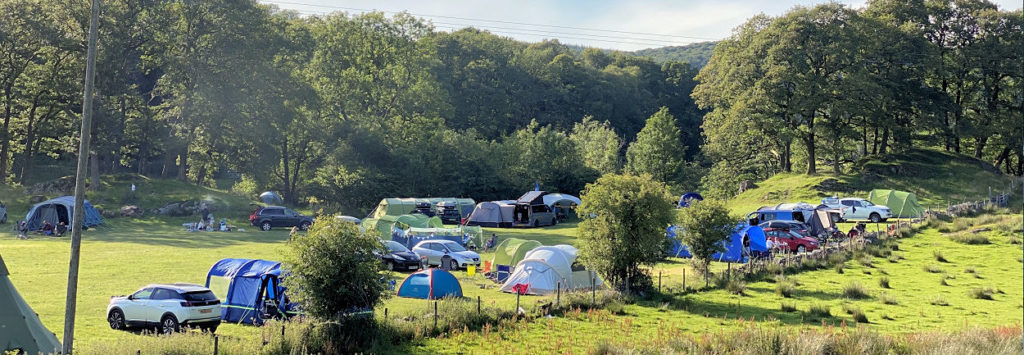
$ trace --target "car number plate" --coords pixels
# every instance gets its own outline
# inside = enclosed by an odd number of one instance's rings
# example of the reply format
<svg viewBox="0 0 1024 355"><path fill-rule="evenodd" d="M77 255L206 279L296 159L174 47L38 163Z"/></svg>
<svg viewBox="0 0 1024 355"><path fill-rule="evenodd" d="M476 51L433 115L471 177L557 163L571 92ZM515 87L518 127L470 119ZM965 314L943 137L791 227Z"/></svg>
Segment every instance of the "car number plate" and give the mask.
<svg viewBox="0 0 1024 355"><path fill-rule="evenodd" d="M409 266L408 268L411 270L415 270L419 268L418 266Z"/></svg>
<svg viewBox="0 0 1024 355"><path fill-rule="evenodd" d="M207 313L212 313L212 309L202 309L201 308L200 313L206 314Z"/></svg>

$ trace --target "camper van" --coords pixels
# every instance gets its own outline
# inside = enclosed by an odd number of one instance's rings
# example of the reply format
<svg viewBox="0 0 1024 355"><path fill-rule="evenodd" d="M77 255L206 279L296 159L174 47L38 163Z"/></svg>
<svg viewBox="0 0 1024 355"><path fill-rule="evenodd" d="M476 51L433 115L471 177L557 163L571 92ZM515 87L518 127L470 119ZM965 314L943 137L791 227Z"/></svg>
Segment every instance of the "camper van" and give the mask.
<svg viewBox="0 0 1024 355"><path fill-rule="evenodd" d="M557 224L557 218L553 209L548 205L544 203L543 197L547 193L543 191L529 191L520 197L516 202L513 209L513 227L533 227L548 226Z"/></svg>

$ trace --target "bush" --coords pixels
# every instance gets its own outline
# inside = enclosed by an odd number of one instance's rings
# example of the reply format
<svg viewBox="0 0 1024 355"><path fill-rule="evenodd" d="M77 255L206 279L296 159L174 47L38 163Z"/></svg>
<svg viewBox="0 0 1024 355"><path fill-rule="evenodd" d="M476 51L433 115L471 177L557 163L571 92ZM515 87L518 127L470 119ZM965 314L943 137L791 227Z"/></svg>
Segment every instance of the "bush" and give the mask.
<svg viewBox="0 0 1024 355"><path fill-rule="evenodd" d="M881 277L879 280L879 286L886 289L892 288L890 286L890 281L888 277Z"/></svg>
<svg viewBox="0 0 1024 355"><path fill-rule="evenodd" d="M949 238L959 243L970 245L982 245L991 243L988 237L984 235L978 233L964 232L952 234L949 237Z"/></svg>
<svg viewBox="0 0 1024 355"><path fill-rule="evenodd" d="M241 179L232 186L231 189L232 192L246 197L252 199L256 197L259 192L259 188L257 182L247 175L243 174Z"/></svg>
<svg viewBox="0 0 1024 355"><path fill-rule="evenodd" d="M942 295L937 295L931 299L929 303L932 305L941 306L946 306L950 305L948 303Z"/></svg>
<svg viewBox="0 0 1024 355"><path fill-rule="evenodd" d="M808 313L813 316L822 317L822 318L831 316L830 309L827 305L816 303L809 306Z"/></svg>
<svg viewBox="0 0 1024 355"><path fill-rule="evenodd" d="M844 272L844 264L840 264L842 263L835 265L834 269L837 274L843 274Z"/></svg>
<svg viewBox="0 0 1024 355"><path fill-rule="evenodd" d="M874 267L873 260L873 258L869 256L861 257L858 261L862 266L872 268L870 267Z"/></svg>
<svg viewBox="0 0 1024 355"><path fill-rule="evenodd" d="M842 293L845 298L854 299L861 299L870 297L869 291L860 283L855 281L845 286Z"/></svg>
<svg viewBox="0 0 1024 355"><path fill-rule="evenodd" d="M780 296L787 298L791 297L793 292L795 291L795 283L787 280L776 283L776 288L775 293Z"/></svg>
<svg viewBox="0 0 1024 355"><path fill-rule="evenodd" d="M727 282L726 287L727 291L733 294L739 295L743 295L745 291L746 287L746 283L739 279L734 277L733 279Z"/></svg>
<svg viewBox="0 0 1024 355"><path fill-rule="evenodd" d="M945 263L949 261L945 258L944 257L942 252L938 250L934 250L936 251L933 251L933 257L934 257L936 261Z"/></svg>
<svg viewBox="0 0 1024 355"><path fill-rule="evenodd" d="M854 320L859 323L869 323L869 322L866 316L860 308L854 305L850 304L844 304L843 309L847 314L852 315Z"/></svg>
<svg viewBox="0 0 1024 355"><path fill-rule="evenodd" d="M922 265L922 270L923 270L930 273L941 273L942 269L934 265L928 264L924 264L926 265Z"/></svg>
<svg viewBox="0 0 1024 355"><path fill-rule="evenodd" d="M879 297L879 299L883 304L890 305L897 305L898 303L897 299L893 296L886 293L882 293Z"/></svg>
<svg viewBox="0 0 1024 355"><path fill-rule="evenodd" d="M997 292L993 288L989 287L976 287L971 289L968 293L971 298L985 300L993 300L993 295Z"/></svg>
<svg viewBox="0 0 1024 355"><path fill-rule="evenodd" d="M285 282L295 300L303 305L304 311L309 315L323 319L332 319L345 312L360 309L373 309L381 299L390 295L380 275L383 266L373 253L383 248L379 239L368 234L361 233L356 225L329 217L316 220L307 233L297 234L289 244L284 256L284 261L290 273Z"/></svg>

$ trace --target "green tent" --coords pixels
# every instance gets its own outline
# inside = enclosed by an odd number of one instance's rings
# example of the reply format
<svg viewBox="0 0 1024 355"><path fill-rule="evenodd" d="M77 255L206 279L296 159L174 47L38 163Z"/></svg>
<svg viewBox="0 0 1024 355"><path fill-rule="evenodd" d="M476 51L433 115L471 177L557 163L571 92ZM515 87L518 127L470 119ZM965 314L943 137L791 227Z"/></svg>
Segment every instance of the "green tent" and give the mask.
<svg viewBox="0 0 1024 355"><path fill-rule="evenodd" d="M893 217L900 218L905 218L918 217L922 216L925 211L923 207L918 204L915 193L893 190L876 189L870 192L868 199L872 204L887 206L892 211Z"/></svg>
<svg viewBox="0 0 1024 355"><path fill-rule="evenodd" d="M444 228L443 224L439 217L428 217L422 214L404 214L399 216L385 215L378 218L369 218L365 219L361 222L361 226L368 231L376 230L380 233L380 237L384 239L390 239L393 229L396 228L404 230L411 227L420 228Z"/></svg>
<svg viewBox="0 0 1024 355"><path fill-rule="evenodd" d="M21 350L24 354L55 353L61 351L61 345L54 334L44 327L38 316L20 295L9 279L9 272L0 256L0 351Z"/></svg>
<svg viewBox="0 0 1024 355"><path fill-rule="evenodd" d="M534 240L527 240L515 238L510 238L503 241L496 246L494 256L492 260L492 265L505 265L514 266L525 257L526 253L543 245L539 242Z"/></svg>

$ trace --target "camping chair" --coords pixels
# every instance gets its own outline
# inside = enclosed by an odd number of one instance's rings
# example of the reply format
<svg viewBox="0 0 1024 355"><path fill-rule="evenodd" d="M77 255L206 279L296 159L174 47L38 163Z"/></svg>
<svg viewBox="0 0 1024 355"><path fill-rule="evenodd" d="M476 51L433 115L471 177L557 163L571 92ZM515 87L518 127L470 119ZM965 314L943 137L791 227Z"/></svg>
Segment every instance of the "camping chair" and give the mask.
<svg viewBox="0 0 1024 355"><path fill-rule="evenodd" d="M439 267L439 268L443 270L448 271L450 270L450 268L452 257L449 255L445 255L441 257L441 261Z"/></svg>
<svg viewBox="0 0 1024 355"><path fill-rule="evenodd" d="M496 273L495 277L497 282L504 283L506 279L510 276L511 268L509 265L496 265Z"/></svg>

